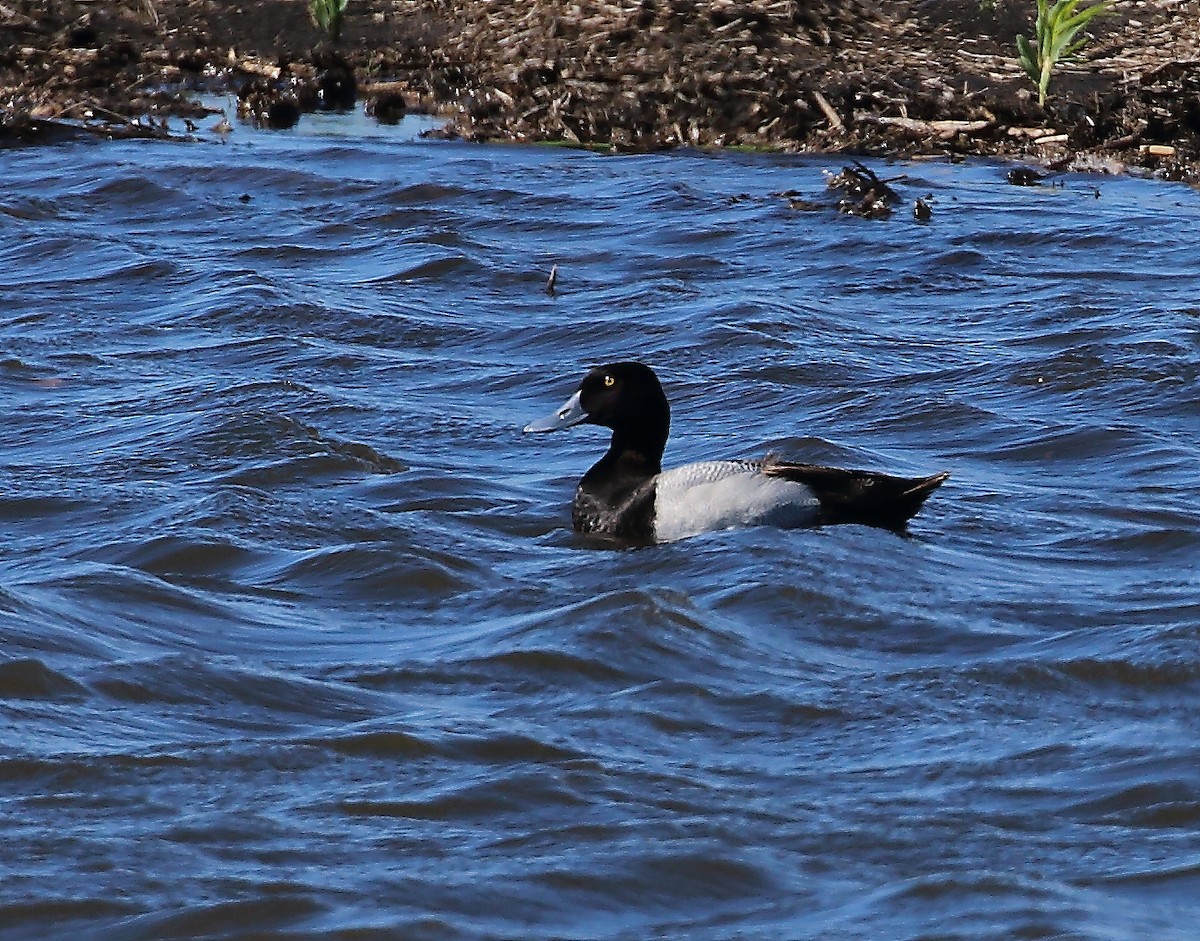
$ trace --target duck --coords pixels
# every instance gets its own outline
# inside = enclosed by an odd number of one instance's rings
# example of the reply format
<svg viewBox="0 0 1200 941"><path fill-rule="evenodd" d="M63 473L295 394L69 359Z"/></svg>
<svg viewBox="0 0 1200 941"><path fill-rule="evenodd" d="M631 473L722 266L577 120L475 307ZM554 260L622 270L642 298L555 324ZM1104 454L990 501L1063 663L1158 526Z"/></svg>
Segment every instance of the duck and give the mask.
<svg viewBox="0 0 1200 941"><path fill-rule="evenodd" d="M670 407L662 385L651 366L627 360L599 366L588 371L573 394L559 409L524 426L525 433L545 433L591 423L612 431L609 449L579 482L572 504L572 528L581 534L643 544L666 543L711 531L752 526L795 528L856 523L902 532L930 495L951 475L946 471L923 477L900 477L878 472L792 462L772 455L756 460L708 460L663 470L662 460L670 430Z"/></svg>

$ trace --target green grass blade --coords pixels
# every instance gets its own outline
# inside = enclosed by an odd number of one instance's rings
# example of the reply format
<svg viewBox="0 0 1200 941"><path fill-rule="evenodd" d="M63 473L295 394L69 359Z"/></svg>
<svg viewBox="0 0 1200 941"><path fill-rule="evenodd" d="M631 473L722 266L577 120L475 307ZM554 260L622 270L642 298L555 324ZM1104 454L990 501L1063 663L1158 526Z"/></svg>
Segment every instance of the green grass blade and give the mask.
<svg viewBox="0 0 1200 941"><path fill-rule="evenodd" d="M1075 29L1080 29L1087 25L1093 19L1098 16L1108 12L1111 5L1109 2L1103 2L1081 11L1073 17L1070 22Z"/></svg>
<svg viewBox="0 0 1200 941"><path fill-rule="evenodd" d="M1029 42L1024 35L1017 34L1016 43L1018 51L1018 60L1028 76L1033 82L1038 83L1040 70L1037 59Z"/></svg>
<svg viewBox="0 0 1200 941"><path fill-rule="evenodd" d="M1076 41L1076 37L1092 19L1106 12L1107 4L1102 3L1082 11L1074 16L1068 23L1064 25L1063 34L1058 44L1058 57L1063 59L1070 58L1076 54L1089 39L1085 34Z"/></svg>

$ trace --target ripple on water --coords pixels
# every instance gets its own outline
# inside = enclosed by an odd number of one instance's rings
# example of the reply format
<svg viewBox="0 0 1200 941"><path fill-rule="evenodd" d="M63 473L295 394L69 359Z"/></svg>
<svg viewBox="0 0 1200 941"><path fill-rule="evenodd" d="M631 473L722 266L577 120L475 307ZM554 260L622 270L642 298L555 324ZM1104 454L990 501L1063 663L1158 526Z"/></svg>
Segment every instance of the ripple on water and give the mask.
<svg viewBox="0 0 1200 941"><path fill-rule="evenodd" d="M41 699L56 700L77 698L85 693L84 687L65 674L51 669L38 659L29 658L0 661L0 699Z"/></svg>

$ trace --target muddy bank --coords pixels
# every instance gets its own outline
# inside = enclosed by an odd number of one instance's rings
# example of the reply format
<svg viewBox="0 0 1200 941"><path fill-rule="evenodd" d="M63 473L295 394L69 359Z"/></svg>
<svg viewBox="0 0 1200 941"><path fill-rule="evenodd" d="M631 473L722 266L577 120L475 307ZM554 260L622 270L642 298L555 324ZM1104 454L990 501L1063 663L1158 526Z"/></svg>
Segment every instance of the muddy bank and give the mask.
<svg viewBox="0 0 1200 941"><path fill-rule="evenodd" d="M33 139L50 130L84 124L104 134L164 134L163 118L197 114L186 93L199 89L242 93L243 118L283 126L306 110L361 101L387 121L411 107L446 114L450 133L485 141L564 141L621 151L689 146L740 146L882 155L965 154L1012 156L1054 165L1109 169L1142 168L1168 177L1200 182L1200 0L1128 1L1097 21L1083 61L1058 68L1045 108L1015 59L1013 36L1031 30L1033 0L998 0L993 11L981 11L978 0L714 0L525 0L350 0L341 44L325 43L309 20L304 0L240 3L215 0L0 0L0 139Z"/></svg>

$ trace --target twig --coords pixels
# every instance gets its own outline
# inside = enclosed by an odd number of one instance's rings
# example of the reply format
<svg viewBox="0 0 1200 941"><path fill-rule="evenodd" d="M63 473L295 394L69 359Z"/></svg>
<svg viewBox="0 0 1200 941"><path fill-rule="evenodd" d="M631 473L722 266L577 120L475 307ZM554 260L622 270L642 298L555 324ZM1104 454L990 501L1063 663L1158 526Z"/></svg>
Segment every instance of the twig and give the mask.
<svg viewBox="0 0 1200 941"><path fill-rule="evenodd" d="M842 129L844 125L840 117L820 91L814 89L812 93L815 102L830 123L831 130L838 131Z"/></svg>
<svg viewBox="0 0 1200 941"><path fill-rule="evenodd" d="M127 125L138 125L138 122L94 103L86 102L77 102L64 109L62 113L64 115L68 114L80 108L87 108L95 112L99 112L111 118Z"/></svg>

